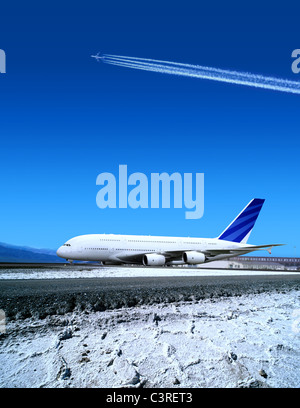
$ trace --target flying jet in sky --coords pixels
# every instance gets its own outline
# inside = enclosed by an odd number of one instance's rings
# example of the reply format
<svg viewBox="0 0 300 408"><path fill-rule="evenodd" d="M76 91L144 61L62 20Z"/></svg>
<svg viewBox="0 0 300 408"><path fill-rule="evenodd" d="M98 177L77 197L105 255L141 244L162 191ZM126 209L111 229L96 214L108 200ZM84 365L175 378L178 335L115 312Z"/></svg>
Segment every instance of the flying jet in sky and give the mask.
<svg viewBox="0 0 300 408"><path fill-rule="evenodd" d="M95 55L91 55L92 58L95 58L99 63L99 60L103 59L103 55L102 57L99 52Z"/></svg>
<svg viewBox="0 0 300 408"><path fill-rule="evenodd" d="M195 265L242 255L259 250L267 250L270 254L272 248L282 244L254 245L246 244L265 200L254 198L248 204L219 236L215 238L201 238L154 236L121 235L109 234L92 234L77 236L69 240L57 250L57 255L71 262L74 260L102 262L104 264L142 264L146 266L157 266L186 264Z"/></svg>

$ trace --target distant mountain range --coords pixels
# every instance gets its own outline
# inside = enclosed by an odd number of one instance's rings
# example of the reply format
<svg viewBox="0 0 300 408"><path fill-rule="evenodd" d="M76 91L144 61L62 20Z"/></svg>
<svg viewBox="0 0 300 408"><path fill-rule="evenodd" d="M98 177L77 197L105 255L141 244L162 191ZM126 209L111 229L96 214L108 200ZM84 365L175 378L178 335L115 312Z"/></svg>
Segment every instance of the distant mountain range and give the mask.
<svg viewBox="0 0 300 408"><path fill-rule="evenodd" d="M4 243L0 243L0 262L8 262L31 263L57 263L64 262L64 260L58 257L55 250L47 249L39 249L23 246L17 246Z"/></svg>

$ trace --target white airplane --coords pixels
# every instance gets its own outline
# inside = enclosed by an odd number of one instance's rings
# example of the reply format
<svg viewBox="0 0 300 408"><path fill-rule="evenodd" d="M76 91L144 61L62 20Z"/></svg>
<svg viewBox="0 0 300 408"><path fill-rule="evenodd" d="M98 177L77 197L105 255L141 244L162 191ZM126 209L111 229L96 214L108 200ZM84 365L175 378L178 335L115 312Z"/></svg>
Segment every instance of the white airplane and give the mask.
<svg viewBox="0 0 300 408"><path fill-rule="evenodd" d="M270 254L272 248L281 244L260 245L258 246L246 244L264 202L264 199L253 199L217 238L200 238L178 237L150 236L104 234L91 234L78 236L69 240L57 250L57 255L71 262L74 260L89 261L97 261L106 264L142 264L146 266L156 266L186 264L195 265L228 258L249 253L258 250L267 250Z"/></svg>
<svg viewBox="0 0 300 408"><path fill-rule="evenodd" d="M99 52L95 55L91 55L92 58L95 58L99 63L99 60L103 59L103 55L102 57Z"/></svg>

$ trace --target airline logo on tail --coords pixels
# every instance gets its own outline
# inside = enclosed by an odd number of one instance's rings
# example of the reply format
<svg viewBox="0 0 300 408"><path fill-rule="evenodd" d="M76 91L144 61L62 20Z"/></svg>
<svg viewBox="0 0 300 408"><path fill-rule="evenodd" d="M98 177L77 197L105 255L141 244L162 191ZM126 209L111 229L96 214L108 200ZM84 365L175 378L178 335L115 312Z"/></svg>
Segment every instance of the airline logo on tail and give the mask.
<svg viewBox="0 0 300 408"><path fill-rule="evenodd" d="M242 211L232 222L218 238L218 239L241 243L239 242L246 243L254 226L261 209L265 200L263 199L253 199Z"/></svg>

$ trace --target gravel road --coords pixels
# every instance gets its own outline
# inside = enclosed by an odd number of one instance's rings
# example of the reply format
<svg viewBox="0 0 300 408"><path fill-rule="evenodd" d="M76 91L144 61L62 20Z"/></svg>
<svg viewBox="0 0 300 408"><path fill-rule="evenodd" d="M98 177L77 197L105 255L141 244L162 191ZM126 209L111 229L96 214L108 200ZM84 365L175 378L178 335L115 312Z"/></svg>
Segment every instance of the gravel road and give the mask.
<svg viewBox="0 0 300 408"><path fill-rule="evenodd" d="M91 278L32 280L0 280L0 309L4 310L7 320L29 318L44 318L50 315L62 315L75 310L84 311L101 311L141 305L148 305L160 303L171 303L181 301L193 301L203 299L236 296L247 294L257 294L267 292L273 292L284 293L290 290L300 290L300 274L275 275L261 276L223 276L159 277L135 278L131 277L121 278Z"/></svg>

